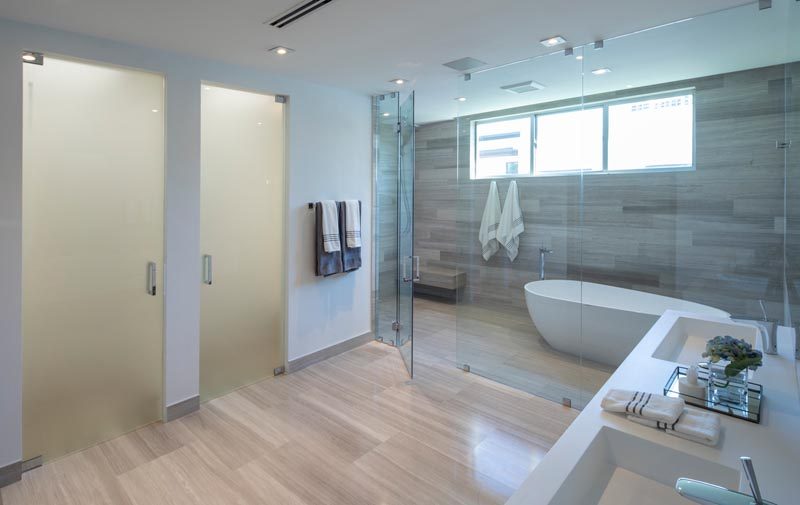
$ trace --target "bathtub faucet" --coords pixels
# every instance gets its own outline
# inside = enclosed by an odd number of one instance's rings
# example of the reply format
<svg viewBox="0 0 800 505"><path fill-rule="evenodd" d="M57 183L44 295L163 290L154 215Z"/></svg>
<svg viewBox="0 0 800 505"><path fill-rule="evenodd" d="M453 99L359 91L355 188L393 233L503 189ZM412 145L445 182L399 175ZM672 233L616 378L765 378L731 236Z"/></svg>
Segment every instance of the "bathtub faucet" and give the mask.
<svg viewBox="0 0 800 505"><path fill-rule="evenodd" d="M539 248L540 261L539 270L540 280L545 280L545 255L553 252L553 251L544 247Z"/></svg>

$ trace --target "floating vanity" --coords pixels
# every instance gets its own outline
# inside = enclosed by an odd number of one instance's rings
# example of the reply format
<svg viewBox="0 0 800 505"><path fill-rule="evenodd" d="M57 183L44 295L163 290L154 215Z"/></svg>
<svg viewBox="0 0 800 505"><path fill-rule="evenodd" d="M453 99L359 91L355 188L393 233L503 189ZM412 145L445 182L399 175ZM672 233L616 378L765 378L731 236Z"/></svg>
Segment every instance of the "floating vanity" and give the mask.
<svg viewBox="0 0 800 505"><path fill-rule="evenodd" d="M740 456L752 456L763 497L780 505L794 505L800 495L800 397L797 362L794 358L794 340L788 333L779 335L777 355L764 355L764 365L751 378L765 387L761 423L757 424L721 415L723 429L720 443L715 447L706 447L629 421L623 416L604 412L599 405L607 390L614 388L661 393L665 383L677 365L687 366L699 360L707 340L718 335L729 335L746 340L758 349L763 348L758 328L720 317L695 315L685 312L667 311L654 325L507 503L511 505L580 505L636 503L642 505L676 505L692 503L678 495L673 488L678 477L687 477L750 493L747 481L741 473Z"/></svg>

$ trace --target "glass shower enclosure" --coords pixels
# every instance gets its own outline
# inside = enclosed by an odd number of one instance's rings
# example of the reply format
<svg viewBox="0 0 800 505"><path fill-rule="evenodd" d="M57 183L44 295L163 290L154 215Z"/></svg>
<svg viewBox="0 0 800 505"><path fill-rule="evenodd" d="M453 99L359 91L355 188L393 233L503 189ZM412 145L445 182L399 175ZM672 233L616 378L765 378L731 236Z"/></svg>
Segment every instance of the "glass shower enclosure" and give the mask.
<svg viewBox="0 0 800 505"><path fill-rule="evenodd" d="M375 251L374 321L376 339L398 348L410 376L413 376L413 283L419 279L419 260L414 254L414 138L414 92L402 101L399 93L392 93L373 97L373 106L375 178L374 185L376 207L374 228L376 232Z"/></svg>
<svg viewBox="0 0 800 505"><path fill-rule="evenodd" d="M457 203L451 210L458 246L448 265L466 274L466 286L456 308L458 366L546 398L580 408L587 403L665 309L731 316L760 324L764 319L789 326L798 318L798 187L798 65L800 61L800 2L780 0L763 10L756 2L600 41L560 47L548 54L460 76L458 117L453 121L450 136L458 140ZM524 226L517 245L485 258L479 234L490 185L496 183L502 207L507 206L515 182ZM418 138L431 139L441 125L419 126ZM418 174L435 168L417 164Z"/></svg>

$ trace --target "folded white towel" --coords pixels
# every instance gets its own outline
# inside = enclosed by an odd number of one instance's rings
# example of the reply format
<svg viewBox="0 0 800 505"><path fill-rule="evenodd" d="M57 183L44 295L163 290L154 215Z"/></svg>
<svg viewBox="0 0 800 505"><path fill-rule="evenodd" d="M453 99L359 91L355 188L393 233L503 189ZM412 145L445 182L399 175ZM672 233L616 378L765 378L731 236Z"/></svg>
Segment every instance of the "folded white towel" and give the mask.
<svg viewBox="0 0 800 505"><path fill-rule="evenodd" d="M518 255L519 241L519 235L524 231L524 227L520 205L518 191L516 181L511 180L505 202L503 208L497 234L497 241L506 248L509 259L513 262Z"/></svg>
<svg viewBox="0 0 800 505"><path fill-rule="evenodd" d="M340 251L341 247L339 235L339 227L337 203L332 200L324 200L321 202L322 208L322 228L324 249L327 253Z"/></svg>
<svg viewBox="0 0 800 505"><path fill-rule="evenodd" d="M361 229L360 204L358 200L345 200L345 232L347 247L350 248L357 248L362 246L361 237Z"/></svg>
<svg viewBox="0 0 800 505"><path fill-rule="evenodd" d="M670 424L643 418L637 416L627 415L628 419L639 424L663 430L669 434L695 442L711 446L716 446L719 440L721 429L721 421L719 415L711 412L707 412L695 409L685 408L682 414L675 423Z"/></svg>
<svg viewBox="0 0 800 505"><path fill-rule="evenodd" d="M482 253L484 260L488 261L499 249L499 244L497 238L497 234L501 213L501 206L496 182L492 181L490 185L490 190L487 199L482 219L479 234L479 240L482 246Z"/></svg>
<svg viewBox="0 0 800 505"><path fill-rule="evenodd" d="M670 424L675 423L684 411L685 403L683 399L664 396L657 394L634 391L611 389L601 401L601 407L607 411L632 414L650 420Z"/></svg>

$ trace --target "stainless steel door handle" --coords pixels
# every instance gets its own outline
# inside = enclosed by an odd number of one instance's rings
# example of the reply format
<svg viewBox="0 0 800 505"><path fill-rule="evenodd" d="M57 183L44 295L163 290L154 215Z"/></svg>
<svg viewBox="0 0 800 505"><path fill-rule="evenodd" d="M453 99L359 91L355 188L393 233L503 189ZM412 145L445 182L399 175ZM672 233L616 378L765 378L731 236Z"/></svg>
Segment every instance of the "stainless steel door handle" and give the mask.
<svg viewBox="0 0 800 505"><path fill-rule="evenodd" d="M213 280L212 261L212 255L203 255L203 283L208 285L212 285Z"/></svg>
<svg viewBox="0 0 800 505"><path fill-rule="evenodd" d="M147 269L147 293L152 296L156 296L157 292L157 267L155 262L148 262Z"/></svg>
<svg viewBox="0 0 800 505"><path fill-rule="evenodd" d="M420 257L418 256L411 256L414 260L415 269L414 272L413 282L419 282L420 280Z"/></svg>

